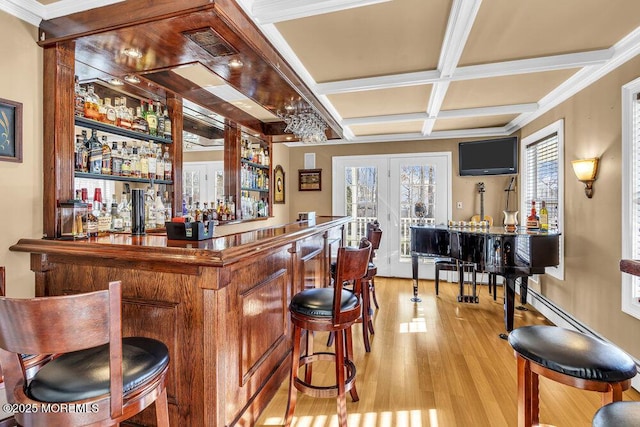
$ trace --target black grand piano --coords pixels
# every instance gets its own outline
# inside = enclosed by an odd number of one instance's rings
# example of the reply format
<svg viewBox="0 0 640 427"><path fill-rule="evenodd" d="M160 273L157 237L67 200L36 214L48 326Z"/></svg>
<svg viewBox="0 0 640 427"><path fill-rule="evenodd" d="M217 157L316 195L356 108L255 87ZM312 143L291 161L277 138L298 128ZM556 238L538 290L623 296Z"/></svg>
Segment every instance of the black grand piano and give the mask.
<svg viewBox="0 0 640 427"><path fill-rule="evenodd" d="M414 300L418 300L418 257L448 257L462 261L475 263L478 271L484 271L502 276L505 280L504 320L506 331L512 331L514 321L515 280L519 277L525 277L535 274L543 274L546 267L559 265L559 233L552 231L533 231L519 228L514 232L507 232L502 227L480 228L469 228L426 225L411 226L411 250Z"/></svg>

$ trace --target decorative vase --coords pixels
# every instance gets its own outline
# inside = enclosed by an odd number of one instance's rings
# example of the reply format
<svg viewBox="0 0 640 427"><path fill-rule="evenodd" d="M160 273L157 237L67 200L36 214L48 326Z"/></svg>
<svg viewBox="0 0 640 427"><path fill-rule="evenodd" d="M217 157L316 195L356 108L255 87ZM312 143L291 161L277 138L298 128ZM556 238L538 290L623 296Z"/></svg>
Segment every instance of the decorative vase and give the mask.
<svg viewBox="0 0 640 427"><path fill-rule="evenodd" d="M518 211L505 211L507 210L503 211L504 215L504 222L505 230L509 232L513 232L516 231L518 222L517 217Z"/></svg>

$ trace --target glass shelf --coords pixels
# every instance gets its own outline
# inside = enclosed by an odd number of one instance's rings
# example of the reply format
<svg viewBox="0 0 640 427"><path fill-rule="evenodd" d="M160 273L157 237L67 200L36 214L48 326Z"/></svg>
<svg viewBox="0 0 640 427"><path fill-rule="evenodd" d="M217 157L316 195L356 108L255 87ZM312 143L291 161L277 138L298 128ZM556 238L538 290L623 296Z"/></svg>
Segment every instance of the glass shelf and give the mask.
<svg viewBox="0 0 640 427"><path fill-rule="evenodd" d="M156 179L150 180L152 179L130 177L122 176L108 175L80 172L75 171L73 175L77 178L101 179L113 181L128 182L149 183L173 185L173 180Z"/></svg>
<svg viewBox="0 0 640 427"><path fill-rule="evenodd" d="M108 133L130 138L143 141L152 141L165 144L171 144L173 140L165 138L151 135L130 130L116 126L81 117L75 116L75 124L78 126L85 127Z"/></svg>

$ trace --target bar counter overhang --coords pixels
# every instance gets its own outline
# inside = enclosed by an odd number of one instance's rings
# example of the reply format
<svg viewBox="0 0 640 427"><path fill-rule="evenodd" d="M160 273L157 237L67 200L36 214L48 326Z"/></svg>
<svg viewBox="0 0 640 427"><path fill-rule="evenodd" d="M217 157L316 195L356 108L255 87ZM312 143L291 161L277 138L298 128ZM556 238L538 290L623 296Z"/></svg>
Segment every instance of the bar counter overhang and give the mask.
<svg viewBox="0 0 640 427"><path fill-rule="evenodd" d="M123 284L123 336L142 335L161 340L169 347L171 360L168 382L169 405L171 425L213 426L252 425L287 375L291 342L288 308L290 298L306 286L327 284L332 245L340 245L348 217L318 217L315 223L299 222L238 233L202 241L172 241L161 235L134 236L118 234L78 241L23 239L9 249L31 254L31 268L36 274L36 296L59 295L106 289L109 281L121 280ZM153 409L148 409L132 421L145 425L154 425Z"/></svg>

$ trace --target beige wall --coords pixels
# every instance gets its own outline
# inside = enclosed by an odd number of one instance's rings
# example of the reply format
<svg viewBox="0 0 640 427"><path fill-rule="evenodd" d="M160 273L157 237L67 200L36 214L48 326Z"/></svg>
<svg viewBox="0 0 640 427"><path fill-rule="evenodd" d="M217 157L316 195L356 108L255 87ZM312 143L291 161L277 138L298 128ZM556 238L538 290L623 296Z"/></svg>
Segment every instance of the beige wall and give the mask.
<svg viewBox="0 0 640 427"><path fill-rule="evenodd" d="M480 197L477 184L482 181L485 185L484 202L485 214L493 217L496 224L501 224L503 219L502 213L506 205L506 194L504 190L509 184L510 176L462 177L458 176L458 143L466 139L448 139L446 140L434 140L361 144L348 144L324 146L312 145L301 147L292 147L290 159L292 180L290 213L295 219L300 211L316 211L318 215L332 215L332 201L331 197L332 187L332 156L375 155L396 153L450 152L452 160L453 180L452 184L453 198L452 220L468 220L475 214L480 214ZM298 191L298 170L304 167L304 153L316 153L316 168L322 169L322 192ZM510 203L512 207L515 203L516 196L512 193ZM455 205L458 201L462 202L462 209L457 209Z"/></svg>
<svg viewBox="0 0 640 427"><path fill-rule="evenodd" d="M579 320L640 359L640 320L621 312L621 275L619 268L621 247L621 86L640 76L640 57L636 57L522 129L522 137L526 136L559 119L564 119L565 129L565 281L559 281L549 276L542 276L539 288L543 294ZM601 157L593 198L589 200L584 193L584 185L576 179L571 166L571 160L596 156Z"/></svg>
<svg viewBox="0 0 640 427"><path fill-rule="evenodd" d="M6 13L0 11L0 39L5 40L0 46L0 98L23 103L23 163L0 162L0 198L2 205L0 212L0 265L5 265L7 272L7 293L11 296L32 296L34 292L34 275L30 270L29 255L9 251L9 247L24 237L42 237L42 106L42 76L43 72L42 49L36 44L37 28Z"/></svg>

